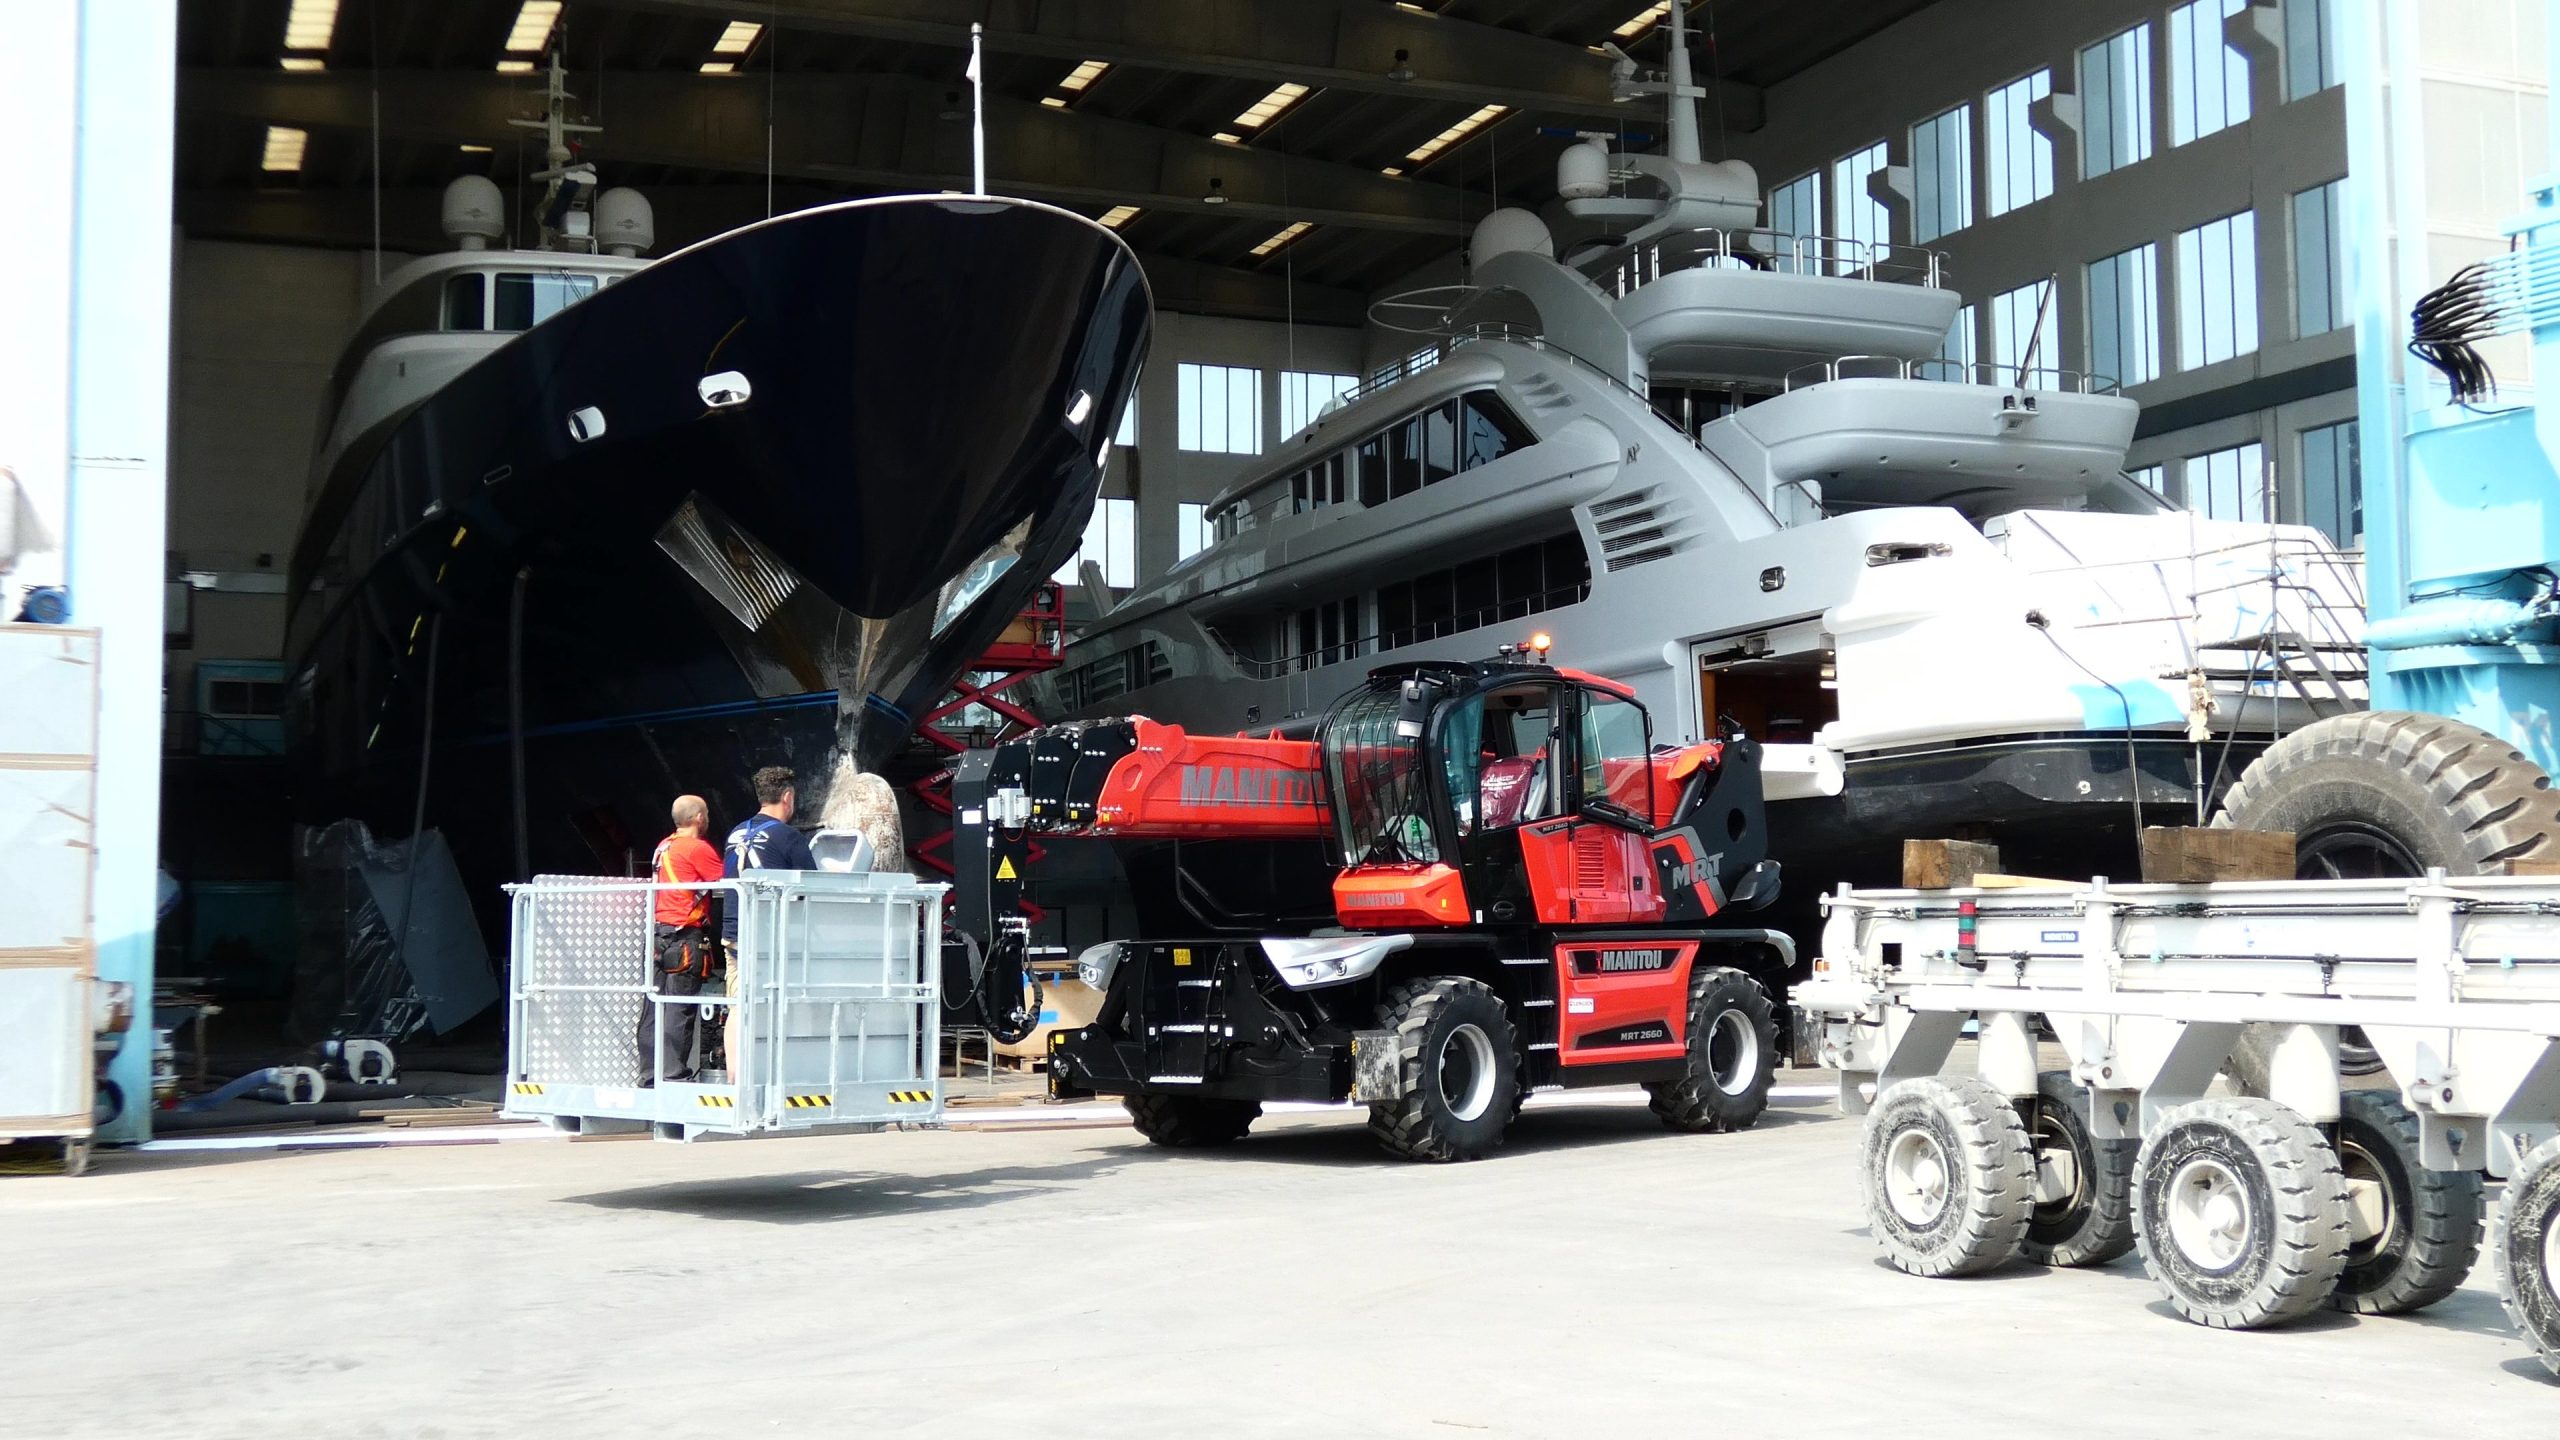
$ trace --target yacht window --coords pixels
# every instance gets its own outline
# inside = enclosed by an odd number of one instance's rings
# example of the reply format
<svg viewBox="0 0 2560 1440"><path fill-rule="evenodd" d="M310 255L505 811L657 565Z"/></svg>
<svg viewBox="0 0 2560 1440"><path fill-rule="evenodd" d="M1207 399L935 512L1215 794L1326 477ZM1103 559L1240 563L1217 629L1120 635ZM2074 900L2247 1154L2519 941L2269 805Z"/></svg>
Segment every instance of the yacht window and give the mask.
<svg viewBox="0 0 2560 1440"><path fill-rule="evenodd" d="M1342 505L1346 502L1345 479L1349 457L1336 452L1318 470L1317 488L1320 504Z"/></svg>
<svg viewBox="0 0 2560 1440"><path fill-rule="evenodd" d="M1372 436L1361 444L1357 449L1358 501L1362 506L1376 506L1388 499L1388 469L1386 455L1386 441L1384 436Z"/></svg>
<svg viewBox="0 0 2560 1440"><path fill-rule="evenodd" d="M1462 402L1460 453L1460 469L1474 469L1533 442L1534 438L1495 396L1488 393L1466 395Z"/></svg>
<svg viewBox="0 0 2560 1440"><path fill-rule="evenodd" d="M487 328L484 275L475 272L449 276L444 285L442 328L446 331L480 331Z"/></svg>
<svg viewBox="0 0 2560 1440"><path fill-rule="evenodd" d="M1390 467L1389 498L1398 498L1418 491L1422 484L1422 421L1418 416L1401 423L1388 433Z"/></svg>
<svg viewBox="0 0 2560 1440"><path fill-rule="evenodd" d="M1458 472L1457 443L1457 401L1451 401L1425 414L1421 419L1423 435L1422 460L1422 483L1427 486L1450 478Z"/></svg>
<svg viewBox="0 0 2560 1440"><path fill-rule="evenodd" d="M502 331L524 331L595 292L596 276L571 274L503 273L496 276L494 329Z"/></svg>
<svg viewBox="0 0 2560 1440"><path fill-rule="evenodd" d="M1311 493L1311 472L1301 472L1291 477L1292 503L1292 513L1304 513L1315 506Z"/></svg>

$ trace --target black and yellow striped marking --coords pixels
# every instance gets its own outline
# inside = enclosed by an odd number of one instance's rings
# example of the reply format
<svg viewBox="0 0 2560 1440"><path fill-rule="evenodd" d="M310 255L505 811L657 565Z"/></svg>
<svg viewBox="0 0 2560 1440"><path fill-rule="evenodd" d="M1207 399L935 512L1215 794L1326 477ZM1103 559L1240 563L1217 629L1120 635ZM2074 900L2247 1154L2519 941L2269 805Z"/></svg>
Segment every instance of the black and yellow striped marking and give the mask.
<svg viewBox="0 0 2560 1440"><path fill-rule="evenodd" d="M516 1082L511 1084L511 1092L518 1095L532 1095L537 1096L544 1093L544 1086L536 1083Z"/></svg>
<svg viewBox="0 0 2560 1440"><path fill-rule="evenodd" d="M705 1094L697 1097L699 1105L712 1108L734 1109L736 1103L734 1097L729 1096Z"/></svg>
<svg viewBox="0 0 2560 1440"><path fill-rule="evenodd" d="M931 1103L932 1093L928 1091L895 1090L887 1093L889 1102L893 1104L920 1104Z"/></svg>
<svg viewBox="0 0 2560 1440"><path fill-rule="evenodd" d="M830 1093L787 1095L785 1101L787 1108L826 1108L832 1106L833 1098Z"/></svg>

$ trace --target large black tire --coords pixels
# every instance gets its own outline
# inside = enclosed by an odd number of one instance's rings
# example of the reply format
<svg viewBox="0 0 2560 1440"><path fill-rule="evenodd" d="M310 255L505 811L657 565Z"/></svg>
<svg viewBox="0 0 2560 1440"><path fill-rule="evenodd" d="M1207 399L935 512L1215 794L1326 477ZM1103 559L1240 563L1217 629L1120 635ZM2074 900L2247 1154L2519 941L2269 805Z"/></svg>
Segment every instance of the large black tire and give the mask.
<svg viewBox="0 0 2560 1440"><path fill-rule="evenodd" d="M1779 1056L1773 1003L1758 979L1730 967L1700 967L1691 976L1688 999L1688 1037L1684 1071L1677 1080L1648 1084L1651 1111L1670 1129L1692 1133L1724 1133L1748 1128L1765 1111Z"/></svg>
<svg viewBox="0 0 2560 1440"><path fill-rule="evenodd" d="M1402 1158L1433 1162L1479 1160L1501 1145L1520 1097L1517 1041L1507 1010L1495 992L1482 982L1462 977L1438 977L1407 982L1391 990L1382 1009L1381 1026L1397 1034L1402 1097L1371 1104L1369 1130L1384 1147Z"/></svg>
<svg viewBox="0 0 2560 1440"><path fill-rule="evenodd" d="M1135 1129L1155 1144L1175 1148L1209 1148L1227 1145L1243 1138L1262 1111L1259 1102L1160 1093L1128 1096L1123 1100Z"/></svg>
<svg viewBox="0 0 2560 1440"><path fill-rule="evenodd" d="M2504 873L2510 861L2560 858L2560 795L2547 775L2518 749L2485 731L2435 715L2373 710L2323 719L2280 739L2249 766L2228 794L2215 826L2295 833L2298 879L2414 878L2435 867L2456 875ZM2342 1038L2341 1067L2353 1076L2377 1073L2383 1065L2358 1032Z"/></svg>
<svg viewBox="0 0 2560 1440"><path fill-rule="evenodd" d="M2502 873L2510 861L2560 858L2560 793L2541 769L2509 743L2476 728L2434 715L2374 710L2324 719L2280 739L2251 764L2227 795L2217 826L2292 832L2297 836L2298 878L2414 877L2435 866L2457 875Z"/></svg>
<svg viewBox="0 0 2560 1440"><path fill-rule="evenodd" d="M2477 1171L2451 1172L2428 1170L2421 1163L2419 1121L2395 1093L2379 1090L2343 1091L2336 1145L2354 1216L2359 1190L2365 1192L2375 1224L2361 1240L2352 1229L2346 1264L2330 1303L2339 1310L2371 1314L2408 1313L2445 1299L2458 1289L2479 1255L2485 1219L2482 1179Z"/></svg>
<svg viewBox="0 0 2560 1440"><path fill-rule="evenodd" d="M2508 1315L2548 1369L2560 1376L2560 1138L2535 1146L2509 1179L2489 1243L2497 1287Z"/></svg>
<svg viewBox="0 0 2560 1440"><path fill-rule="evenodd" d="M1870 1227L1890 1264L1908 1273L1930 1277L1969 1276L1995 1267L2018 1255L2032 1213L2033 1161L2024 1127L2010 1099L1976 1077L1935 1076L1902 1081L1883 1094L1866 1120L1861 1142L1861 1181Z"/></svg>
<svg viewBox="0 0 2560 1440"><path fill-rule="evenodd" d="M2132 1170L2140 1146L2137 1140L2098 1141L2090 1130L2088 1091L2063 1070L2040 1073L2038 1095L2024 1105L2024 1120L2035 1165L2035 1200L2022 1252L2033 1263L2062 1267L2093 1267L2118 1259L2136 1248L2130 1196Z"/></svg>
<svg viewBox="0 0 2560 1440"><path fill-rule="evenodd" d="M2133 1177L2136 1226L2143 1264L2178 1312L2195 1323L2232 1330L2287 1324L2324 1307L2335 1287L2349 1248L2346 1191L2336 1155L2319 1129L2288 1108L2254 1096L2198 1100L2163 1113L2143 1141Z"/></svg>

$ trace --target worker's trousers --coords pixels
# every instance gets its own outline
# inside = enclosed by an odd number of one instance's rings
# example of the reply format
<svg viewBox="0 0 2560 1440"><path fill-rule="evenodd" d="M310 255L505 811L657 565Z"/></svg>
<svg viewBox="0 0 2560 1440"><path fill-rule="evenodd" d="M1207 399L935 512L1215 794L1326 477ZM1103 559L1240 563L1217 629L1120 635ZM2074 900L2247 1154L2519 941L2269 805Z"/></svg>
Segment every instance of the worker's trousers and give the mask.
<svg viewBox="0 0 2560 1440"><path fill-rule="evenodd" d="M694 929L659 926L657 930L657 991L674 1004L645 999L638 1029L639 1055L644 1082L660 1075L668 1081L686 1081L695 1075L700 1006L688 1001L702 991L703 983L700 935Z"/></svg>

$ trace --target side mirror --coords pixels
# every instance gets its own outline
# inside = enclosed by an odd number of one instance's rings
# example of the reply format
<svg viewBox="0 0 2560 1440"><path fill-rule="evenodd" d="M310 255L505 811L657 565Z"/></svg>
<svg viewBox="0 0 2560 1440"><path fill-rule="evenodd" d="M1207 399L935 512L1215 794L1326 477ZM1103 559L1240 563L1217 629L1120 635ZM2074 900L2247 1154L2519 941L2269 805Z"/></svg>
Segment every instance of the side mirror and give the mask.
<svg viewBox="0 0 2560 1440"><path fill-rule="evenodd" d="M752 397L752 384L743 373L735 370L729 370L703 377L698 383L697 390L699 397L706 406L713 409L730 408L744 403Z"/></svg>

